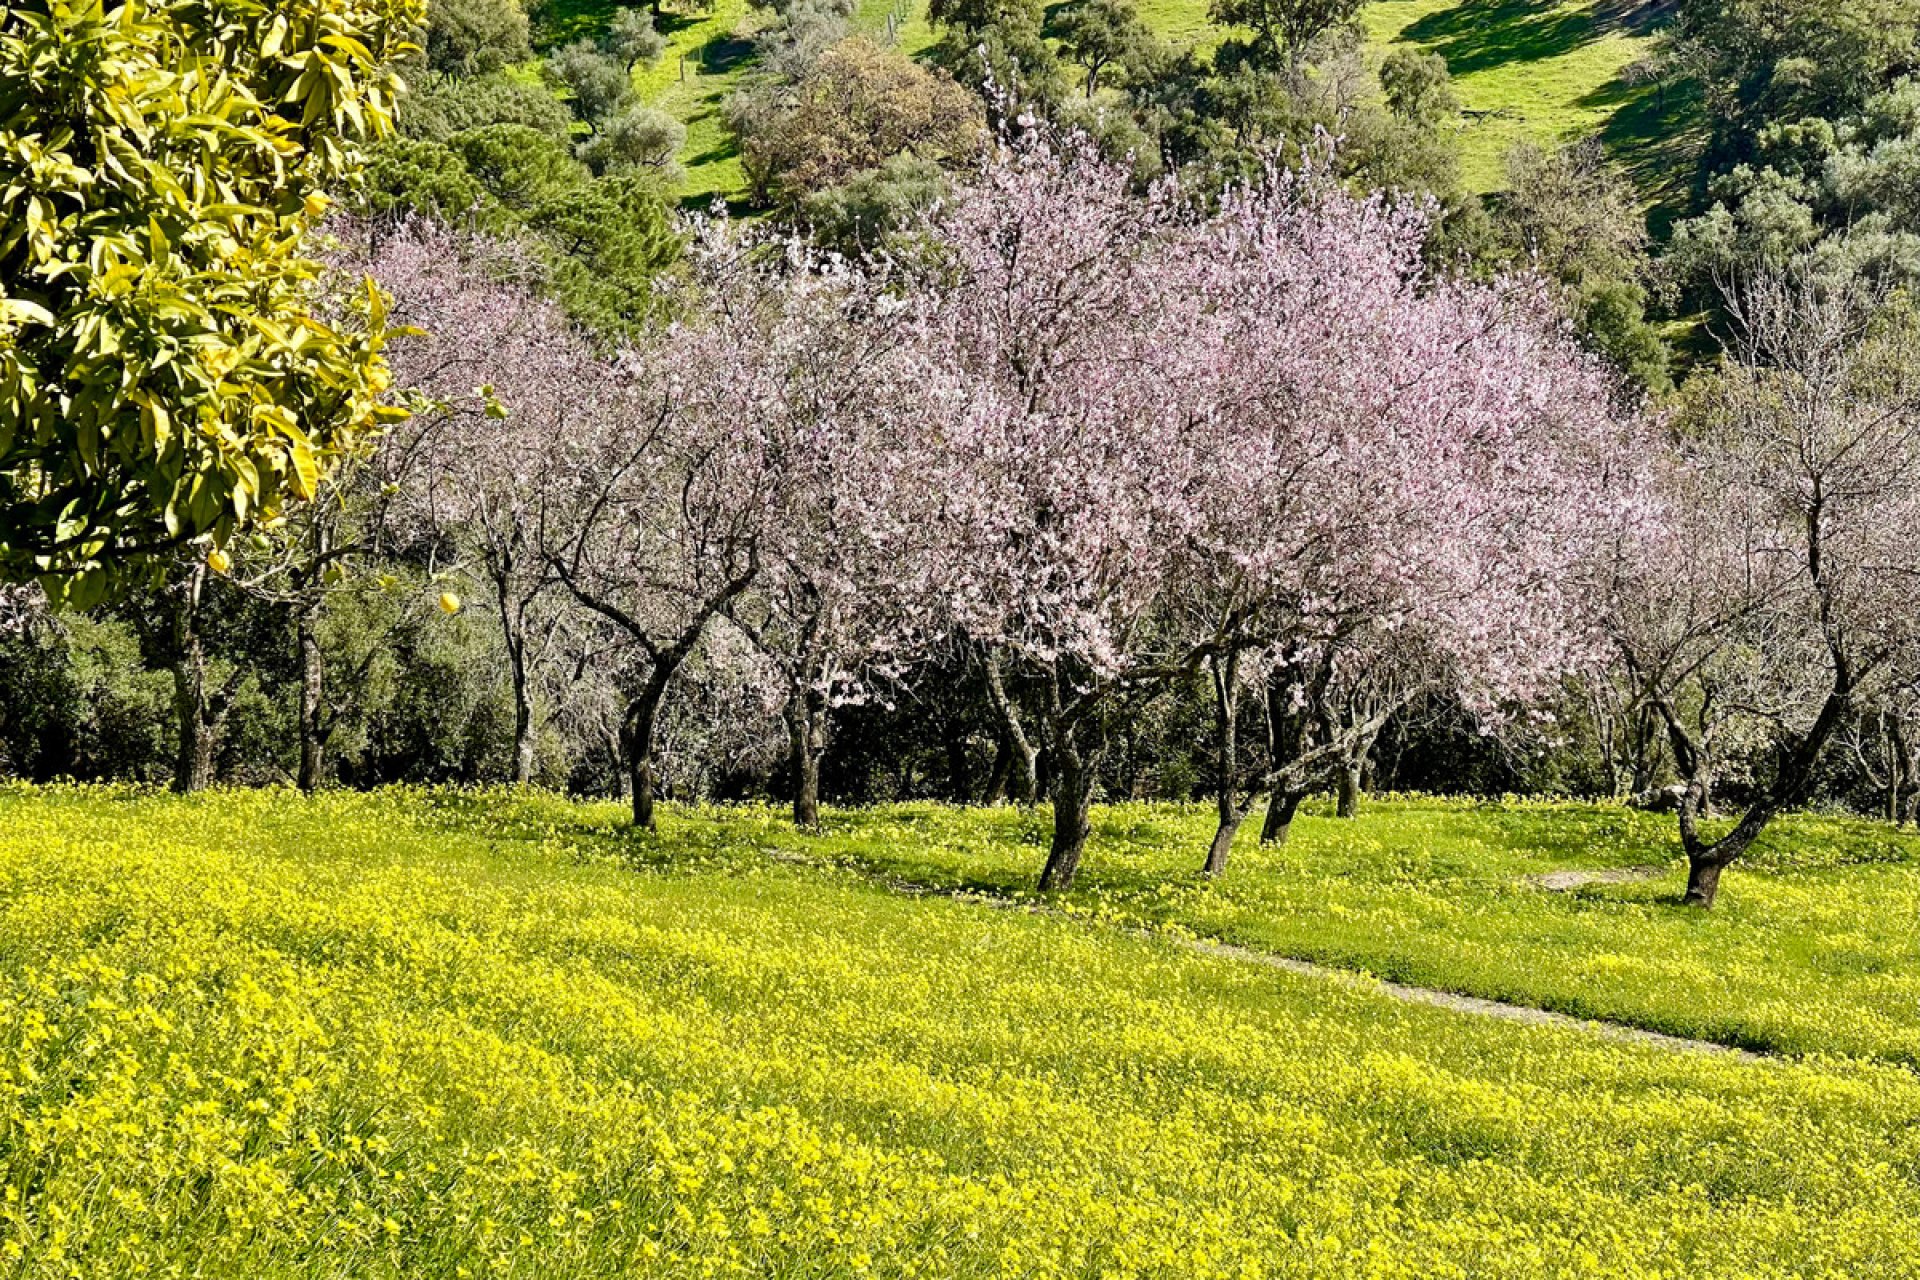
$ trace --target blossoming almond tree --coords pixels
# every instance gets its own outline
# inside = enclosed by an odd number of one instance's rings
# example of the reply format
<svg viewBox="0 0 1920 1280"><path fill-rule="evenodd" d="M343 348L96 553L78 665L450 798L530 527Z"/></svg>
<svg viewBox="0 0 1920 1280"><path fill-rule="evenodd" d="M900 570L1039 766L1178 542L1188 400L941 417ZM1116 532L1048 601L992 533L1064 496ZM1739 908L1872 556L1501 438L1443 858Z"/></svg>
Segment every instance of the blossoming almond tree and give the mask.
<svg viewBox="0 0 1920 1280"><path fill-rule="evenodd" d="M513 778L523 784L533 778L537 734L556 699L541 693L560 677L570 610L561 605L544 547L553 505L564 481L556 466L568 440L598 430L622 408L624 395L618 371L537 290L537 270L512 245L461 235L424 220L395 226L341 225L342 262L377 279L392 296L392 319L406 330L388 348L398 384L427 401L384 445L371 478L397 487L393 525L404 540L461 566L482 585L487 604L500 623L515 711Z"/></svg>
<svg viewBox="0 0 1920 1280"><path fill-rule="evenodd" d="M1177 213L1170 190L1136 199L1119 169L1102 161L1084 141L1029 138L1010 144L930 229L940 268L930 319L931 359L952 372L951 394L930 398L924 519L941 530L918 586L941 603L954 629L1010 659L1038 688L1055 826L1041 888L1070 886L1086 846L1095 778L1110 716L1120 701L1200 659L1163 622L1168 594L1177 586L1175 550L1187 542L1198 458L1176 374L1181 352L1165 320L1182 309L1177 277L1167 271L1168 234Z"/></svg>
<svg viewBox="0 0 1920 1280"><path fill-rule="evenodd" d="M567 590L638 653L626 688L623 735L637 825L652 828L658 776L655 738L662 701L715 619L742 605L750 588L771 581L767 599L806 589L797 577L804 562L832 607L798 606L793 617L831 625L835 637L848 637L836 610L859 596L840 579L844 565L809 562L798 548L805 524L819 516L818 486L837 484L824 460L848 448L848 465L858 464L858 441L840 436L861 413L833 383L837 358L852 358L871 334L847 335L848 295L869 299L856 275L815 270L814 262L789 260L719 226L697 236L683 293L671 302L678 319L621 353L621 406L558 444L565 517L549 522L548 559ZM794 677L807 697L834 679L838 650L800 643ZM837 376L858 381L856 369L841 369Z"/></svg>
<svg viewBox="0 0 1920 1280"><path fill-rule="evenodd" d="M1690 870L1685 902L1710 908L1723 870L1748 849L1778 813L1808 797L1822 753L1863 702L1912 677L1920 653L1920 418L1920 320L1908 304L1792 274L1759 281L1734 295L1730 309L1737 325L1725 368L1695 387L1680 418L1678 448L1654 470L1656 509L1613 542L1606 563L1608 633L1662 721L1683 784L1677 819ZM1744 757L1750 770L1745 808L1732 826L1715 833L1702 826L1717 783Z"/></svg>
<svg viewBox="0 0 1920 1280"><path fill-rule="evenodd" d="M873 677L897 673L926 632L899 580L917 560L910 547L929 531L914 518L923 496L919 428L933 387L919 344L919 308L910 293L896 292L883 263L855 265L820 256L800 242L761 246L761 252L784 250L778 275L748 264L749 293L777 291L784 313L768 337L779 386L765 405L765 430L780 459L780 480L769 498L759 582L729 606L728 617L754 643L778 677L777 701L788 736L794 821L803 828L818 827L820 767L832 708L866 696Z"/></svg>
<svg viewBox="0 0 1920 1280"><path fill-rule="evenodd" d="M1439 683L1484 711L1539 692L1579 656L1578 611L1569 610L1565 584L1611 498L1593 466L1596 445L1628 431L1610 376L1578 350L1535 281L1506 280L1485 284L1429 278L1421 263L1425 210L1346 195L1305 174L1277 174L1224 200L1221 211L1181 238L1179 274L1192 282L1179 332L1187 366L1179 378L1206 464L1183 568L1196 642L1207 647L1216 695L1217 828L1206 869L1219 873L1247 808L1237 752L1237 709L1252 675L1267 709L1269 758L1258 782L1271 790L1269 839L1282 836L1292 808L1319 770L1359 759L1394 709Z"/></svg>

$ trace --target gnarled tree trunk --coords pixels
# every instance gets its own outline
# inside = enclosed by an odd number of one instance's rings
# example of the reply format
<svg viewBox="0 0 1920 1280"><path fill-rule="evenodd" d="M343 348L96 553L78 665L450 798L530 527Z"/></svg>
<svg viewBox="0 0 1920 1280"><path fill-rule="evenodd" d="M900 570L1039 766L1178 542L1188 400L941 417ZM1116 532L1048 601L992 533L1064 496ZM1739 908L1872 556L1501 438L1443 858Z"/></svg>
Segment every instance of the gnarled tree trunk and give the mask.
<svg viewBox="0 0 1920 1280"><path fill-rule="evenodd" d="M997 806L1007 801L1013 769L1013 747L1003 727L995 734L995 749L982 797L982 803L987 806Z"/></svg>
<svg viewBox="0 0 1920 1280"><path fill-rule="evenodd" d="M1246 804L1241 795L1237 737L1238 653L1231 651L1211 657L1209 664L1215 700L1215 741L1217 764L1215 787L1216 827L1203 868L1206 875L1216 877L1224 873L1230 857L1233 841L1246 815Z"/></svg>
<svg viewBox="0 0 1920 1280"><path fill-rule="evenodd" d="M625 713L621 736L622 751L627 769L634 827L650 832L657 830L656 808L658 773L655 742L658 712L666 690L666 678L657 670L629 701Z"/></svg>
<svg viewBox="0 0 1920 1280"><path fill-rule="evenodd" d="M1291 826L1304 795L1283 782L1276 784L1270 797L1263 822L1261 836L1261 844L1279 847L1286 844L1290 836Z"/></svg>
<svg viewBox="0 0 1920 1280"><path fill-rule="evenodd" d="M817 830L820 825L819 802L820 759L825 743L825 701L813 690L795 693L788 701L784 716L788 731L791 768L793 772L793 821L803 830Z"/></svg>
<svg viewBox="0 0 1920 1280"><path fill-rule="evenodd" d="M989 653L985 661L986 683L989 699L1000 719L1004 743L1009 753L1009 791L1016 803L1024 807L1036 803L1039 795L1038 750L1025 731L1020 715L1005 686L1001 655L996 651Z"/></svg>
<svg viewBox="0 0 1920 1280"><path fill-rule="evenodd" d="M1078 725L1057 726L1051 736L1050 755L1052 766L1050 790L1054 813L1052 841L1039 884L1041 891L1066 890L1073 885L1090 833L1090 814L1094 783L1094 761L1079 738L1083 728Z"/></svg>
<svg viewBox="0 0 1920 1280"><path fill-rule="evenodd" d="M1732 830L1716 840L1707 841L1696 826L1711 797L1711 761L1688 733L1670 703L1663 699L1656 703L1669 731L1670 743L1687 783L1677 810L1683 848L1689 860L1689 877L1682 903L1706 909L1714 904L1722 872L1748 850L1778 813L1805 800L1813 785L1815 769L1822 751L1844 721L1852 700L1852 676L1845 664L1837 664L1834 684L1809 730L1781 750L1771 783L1748 808Z"/></svg>
<svg viewBox="0 0 1920 1280"><path fill-rule="evenodd" d="M1349 759L1342 762L1336 778L1336 817L1349 819L1357 817L1363 792L1362 781L1364 762Z"/></svg>
<svg viewBox="0 0 1920 1280"><path fill-rule="evenodd" d="M1269 674L1264 694L1270 770L1269 797L1260 838L1263 845L1282 845L1289 839L1292 821L1306 792L1308 773L1304 766L1308 752L1309 708L1295 705L1290 672L1284 669Z"/></svg>

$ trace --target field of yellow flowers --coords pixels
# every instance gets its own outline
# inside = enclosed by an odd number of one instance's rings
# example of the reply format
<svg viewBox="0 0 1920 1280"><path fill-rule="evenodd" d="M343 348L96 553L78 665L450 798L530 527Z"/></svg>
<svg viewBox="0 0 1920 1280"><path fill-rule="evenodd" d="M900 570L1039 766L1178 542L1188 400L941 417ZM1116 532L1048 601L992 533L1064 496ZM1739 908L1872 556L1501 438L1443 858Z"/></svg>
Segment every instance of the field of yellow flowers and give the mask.
<svg viewBox="0 0 1920 1280"><path fill-rule="evenodd" d="M792 865L793 856L857 862L927 826L957 831L980 847L924 854L929 866L1015 860L1023 818L907 810L838 819L826 837L790 837L771 814L670 814L661 838L627 837L602 810L497 795L218 793L186 800L101 789L0 789L0 1272L31 1276L305 1276L1848 1277L1920 1275L1920 1078L1901 1065L1838 1057L1755 1062L1617 1044L1578 1030L1524 1027L1399 1003L1365 989L1198 954L1115 923L1126 903L1030 913L889 891L862 869ZM1121 811L1105 828L1174 826L1190 815ZM1146 894L1113 854L1109 897Z"/></svg>
<svg viewBox="0 0 1920 1280"><path fill-rule="evenodd" d="M1213 823L1203 806L1129 805L1105 809L1075 901L1092 912L1186 928L1198 934L1402 981L1763 1051L1871 1057L1920 1068L1920 834L1853 817L1799 814L1780 819L1751 854L1727 872L1722 898L1709 914L1677 906L1686 877L1673 817L1618 807L1535 801L1481 802L1420 798L1381 802L1355 820L1338 820L1324 802L1304 810L1286 847L1264 850L1244 831L1225 879L1211 883L1197 873ZM1019 895L1030 887L1044 848L1045 814L967 813L928 806L835 815L831 839L812 843L815 855L914 882ZM1647 878L1553 893L1536 882L1547 871L1627 869L1649 871Z"/></svg>

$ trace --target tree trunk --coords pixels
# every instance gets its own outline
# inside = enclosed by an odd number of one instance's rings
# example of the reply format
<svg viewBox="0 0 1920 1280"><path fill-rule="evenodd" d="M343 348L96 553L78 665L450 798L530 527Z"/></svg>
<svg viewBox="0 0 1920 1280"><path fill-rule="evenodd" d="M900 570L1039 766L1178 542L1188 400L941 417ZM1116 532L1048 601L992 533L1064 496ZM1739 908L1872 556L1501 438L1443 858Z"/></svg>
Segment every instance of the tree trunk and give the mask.
<svg viewBox="0 0 1920 1280"><path fill-rule="evenodd" d="M1685 905L1711 909L1716 896L1722 870L1731 859L1724 859L1695 857L1690 859L1688 880L1683 899Z"/></svg>
<svg viewBox="0 0 1920 1280"><path fill-rule="evenodd" d="M1343 761L1337 777L1336 816L1345 820L1357 817L1363 791L1362 782L1364 759L1350 759Z"/></svg>
<svg viewBox="0 0 1920 1280"><path fill-rule="evenodd" d="M631 786L631 799L634 827L650 832L657 830L656 805L657 781L657 763L655 757L655 734L658 710L665 693L665 681L656 675L629 702L622 731L622 746Z"/></svg>
<svg viewBox="0 0 1920 1280"><path fill-rule="evenodd" d="M188 571L187 580L177 586L170 623L170 643L178 740L173 785L174 791L187 795L204 789L212 783L215 746L220 717L208 695L206 654L198 626L201 598L207 571L202 565Z"/></svg>
<svg viewBox="0 0 1920 1280"><path fill-rule="evenodd" d="M1643 796L1652 790L1659 763L1659 719L1649 707L1641 706L1629 719L1629 745L1632 773L1629 785L1629 796Z"/></svg>
<svg viewBox="0 0 1920 1280"><path fill-rule="evenodd" d="M533 779L536 750L533 710L523 656L516 652L511 659L512 683L515 713L513 781L518 786L529 786Z"/></svg>
<svg viewBox="0 0 1920 1280"><path fill-rule="evenodd" d="M1905 793L1916 784L1914 763L1904 727L1896 716L1889 716L1887 732L1890 747L1889 778L1887 801L1889 823L1897 827L1901 824L1906 808Z"/></svg>
<svg viewBox="0 0 1920 1280"><path fill-rule="evenodd" d="M1030 808L1038 803L1040 796L1040 752L1019 728L1016 717L1009 739L1012 747L1011 770L1009 793L1014 803L1022 808Z"/></svg>
<svg viewBox="0 0 1920 1280"><path fill-rule="evenodd" d="M513 781L519 787L532 783L536 756L535 719L527 657L527 639L525 627L526 596L513 592L515 557L509 551L495 566L490 574L507 658L514 706Z"/></svg>
<svg viewBox="0 0 1920 1280"><path fill-rule="evenodd" d="M1204 870L1209 877L1217 877L1223 874L1228 864L1233 842L1244 820L1246 811L1242 810L1231 814L1222 812L1210 845Z"/></svg>
<svg viewBox="0 0 1920 1280"><path fill-rule="evenodd" d="M1276 784L1270 797L1263 823L1260 840L1263 845L1284 846L1289 840L1291 825L1302 797L1298 791L1290 789L1284 782Z"/></svg>
<svg viewBox="0 0 1920 1280"><path fill-rule="evenodd" d="M1013 747L1003 728L996 736L995 751L981 802L987 806L998 806L1007 800L1013 768Z"/></svg>
<svg viewBox="0 0 1920 1280"><path fill-rule="evenodd" d="M179 729L179 739L172 790L182 794L191 794L205 789L212 784L215 741L213 726L203 714L204 673L192 671L187 661L176 663L174 675L176 712Z"/></svg>
<svg viewBox="0 0 1920 1280"><path fill-rule="evenodd" d="M657 831L655 773L650 754L631 755L628 772L633 824L638 829L652 832Z"/></svg>
<svg viewBox="0 0 1920 1280"><path fill-rule="evenodd" d="M1204 865L1205 875L1215 877L1225 873L1234 838L1246 815L1246 809L1240 797L1237 739L1237 653L1230 653L1213 657L1210 663L1215 699L1215 728L1217 765L1215 785L1217 824Z"/></svg>
<svg viewBox="0 0 1920 1280"><path fill-rule="evenodd" d="M789 737L790 758L793 775L793 821L802 830L817 831L820 825L819 804L820 753L823 735L821 730L824 711L817 694L807 691L796 694L789 699L785 714Z"/></svg>
<svg viewBox="0 0 1920 1280"><path fill-rule="evenodd" d="M1086 846L1090 830L1090 812L1094 781L1093 762L1085 757L1074 726L1057 727L1052 736L1052 766L1051 793L1053 808L1053 834L1048 858L1038 885L1045 892L1071 888Z"/></svg>
<svg viewBox="0 0 1920 1280"><path fill-rule="evenodd" d="M964 718L954 715L945 718L943 728L943 742L946 758L948 778L947 786L950 802L964 806L973 798L973 782L970 756L968 726Z"/></svg>
<svg viewBox="0 0 1920 1280"><path fill-rule="evenodd" d="M1294 816L1303 797L1304 774L1299 765L1306 751L1309 721L1306 709L1294 706L1293 691L1286 671L1276 671L1268 676L1265 699L1266 727L1272 781L1260 839L1263 845L1279 846L1286 843Z"/></svg>
<svg viewBox="0 0 1920 1280"><path fill-rule="evenodd" d="M319 789L325 782L325 671L324 656L318 637L318 603L309 603L299 607L296 618L296 637L301 674L299 716L299 740L300 752L297 782L303 792L311 794Z"/></svg>
<svg viewBox="0 0 1920 1280"><path fill-rule="evenodd" d="M1779 812L1803 802L1812 786L1815 768L1827 743L1848 714L1852 699L1852 681L1846 669L1842 667L1814 723L1802 737L1780 752L1770 787L1747 808L1733 830L1709 843L1698 832L1697 821L1708 809L1711 792L1710 763L1688 736L1668 703L1661 707L1676 758L1689 776L1677 810L1683 848L1689 860L1689 879L1682 903L1706 909L1714 904L1722 871L1749 849Z"/></svg>

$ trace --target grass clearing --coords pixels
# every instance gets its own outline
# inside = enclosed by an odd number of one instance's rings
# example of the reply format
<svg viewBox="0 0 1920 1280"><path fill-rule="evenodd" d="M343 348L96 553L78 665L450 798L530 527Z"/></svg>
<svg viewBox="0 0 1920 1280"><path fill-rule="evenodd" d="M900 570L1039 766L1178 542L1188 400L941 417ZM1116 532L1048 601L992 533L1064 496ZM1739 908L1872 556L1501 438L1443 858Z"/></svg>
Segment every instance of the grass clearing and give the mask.
<svg viewBox="0 0 1920 1280"><path fill-rule="evenodd" d="M1463 172L1470 187L1481 192L1499 190L1505 183L1505 156L1515 143L1528 139L1548 146L1595 134L1605 136L1620 112L1637 109L1652 89L1632 90L1621 82L1621 72L1644 54L1648 30L1622 13L1618 0L1376 0L1361 12L1370 41L1381 50L1405 44L1446 58L1466 114L1461 140ZM1629 149L1642 134L1635 128L1621 131L1615 142Z"/></svg>
<svg viewBox="0 0 1920 1280"><path fill-rule="evenodd" d="M680 189L683 205L704 211L716 198L742 212L747 185L735 142L724 121L724 101L740 84L754 62L753 36L776 20L771 11L742 0L712 0L708 7L665 8L655 22L667 41L665 53L653 66L635 68L634 81L639 98L673 115L687 127L687 137L679 158L686 177ZM858 0L853 23L858 30L883 38L891 15L895 18L895 44L911 56L923 52L935 38L923 0ZM611 0L559 0L546 24L545 45L604 32L616 3Z"/></svg>
<svg viewBox="0 0 1920 1280"><path fill-rule="evenodd" d="M1645 53L1651 29L1647 6L1623 0L1374 0L1361 12L1361 22L1376 53L1406 44L1447 57L1467 115L1461 137L1463 172L1471 189L1490 193L1504 185L1506 152L1520 139L1554 144L1597 133L1630 172L1660 219L1685 197L1697 135L1695 103L1687 93L1624 84L1619 73ZM738 203L745 192L745 178L721 106L752 64L751 36L773 19L744 0L712 0L712 8L667 9L658 23L669 44L659 64L635 72L640 96L686 123L684 202L702 209L715 198ZM859 0L855 27L884 38L890 13L896 17L897 48L919 57L935 40L925 0ZM1210 48L1222 34L1208 19L1209 0L1141 0L1140 15L1161 38L1175 45ZM548 44L603 31L614 6L611 0L559 0L545 23Z"/></svg>
<svg viewBox="0 0 1920 1280"><path fill-rule="evenodd" d="M19 1275L520 1276L1908 1276L1920 1274L1920 1079L1867 1062L1742 1063L1615 1044L1577 1031L1518 1027L1398 1003L1364 990L1197 955L1099 922L894 895L849 874L781 866L763 855L791 839L767 810L670 814L667 835L639 844L616 829L612 808L496 795L219 793L183 800L109 789L0 790L0 1254ZM1440 858L1491 877L1540 862L1513 828ZM899 809L819 846L944 839L935 813ZM1105 814L1105 839L1186 836L1194 815L1127 809ZM1025 838L1019 815L955 815L975 855ZM1147 868L1101 847L1113 875Z"/></svg>

